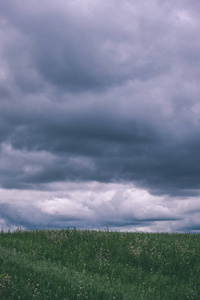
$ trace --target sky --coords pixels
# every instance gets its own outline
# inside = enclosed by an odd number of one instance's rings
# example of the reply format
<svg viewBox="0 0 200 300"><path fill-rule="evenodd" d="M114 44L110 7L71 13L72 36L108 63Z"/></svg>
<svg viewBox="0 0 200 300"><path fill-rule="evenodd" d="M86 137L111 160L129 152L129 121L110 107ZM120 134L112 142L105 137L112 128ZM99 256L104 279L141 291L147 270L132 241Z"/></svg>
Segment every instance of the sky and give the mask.
<svg viewBox="0 0 200 300"><path fill-rule="evenodd" d="M200 2L184 0L86 0L58 1L38 0L0 0L0 226L3 230L21 228L30 230L73 227L89 229L106 229L123 231L168 232L200 232L200 68Z"/></svg>

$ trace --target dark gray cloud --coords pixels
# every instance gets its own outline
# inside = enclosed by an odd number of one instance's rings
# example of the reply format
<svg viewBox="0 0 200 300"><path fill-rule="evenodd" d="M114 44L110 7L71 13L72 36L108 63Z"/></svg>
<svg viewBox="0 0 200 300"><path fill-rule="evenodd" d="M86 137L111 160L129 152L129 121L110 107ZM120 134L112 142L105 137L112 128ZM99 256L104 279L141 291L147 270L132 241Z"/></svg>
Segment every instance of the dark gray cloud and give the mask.
<svg viewBox="0 0 200 300"><path fill-rule="evenodd" d="M92 116L87 115L83 116L79 113L62 120L62 112L60 121L54 120L45 120L42 118L36 121L26 120L24 125L19 124L13 127L11 134L6 136L13 148L11 156L15 155L15 151L22 151L21 157L14 167L10 166L9 154L6 150L2 150L2 157L5 165L7 159L8 161L6 168L7 178L2 178L2 184L5 182L4 188L13 177L11 185L19 186L23 183L34 183L50 182L66 180L95 180L104 182L125 180L135 182L147 188L153 193L161 193L178 194L182 195L190 190L192 194L199 189L199 152L198 133L192 137L187 137L180 141L169 135L164 136L166 129L162 130L153 125L151 127L145 124L147 120L139 121L124 119L117 120L116 116L106 116L99 114ZM37 171L29 174L26 170L27 159L29 165L36 169L36 165L40 165ZM50 153L51 159L44 157L40 158L40 153ZM28 157L30 153L30 160Z"/></svg>
<svg viewBox="0 0 200 300"><path fill-rule="evenodd" d="M23 2L23 5L18 2L7 3L5 1L1 6L2 13L9 22L7 30L13 34L13 28L21 41L14 41L18 48L14 50L7 45L5 56L9 58L9 64L15 73L17 84L24 89L29 88L33 89L34 84L27 83L31 78L27 71L26 73L27 68L33 72L39 73L40 77L58 88L78 92L88 90L99 90L121 84L125 81L132 79L146 80L163 72L167 67L166 61L160 59L159 51L150 56L152 51L150 46L151 38L151 30L154 30L159 21L151 16L143 15L140 10L144 8L140 6L137 14L137 6L135 11L129 13L129 7L134 10L134 6L127 2L122 4L113 2L109 4L97 1L94 6L91 2L85 5L79 5L77 1L69 3L50 4L48 10L46 1L35 5L32 0L30 3ZM162 35L162 31L158 27L156 41ZM154 12L160 20L159 11ZM150 47L149 52L146 51L145 46ZM163 27L168 26L164 21ZM145 10L149 8L144 6ZM131 20L130 24L126 23ZM23 68L22 72L19 67Z"/></svg>
<svg viewBox="0 0 200 300"><path fill-rule="evenodd" d="M199 6L198 2L178 1L146 1L142 2L125 0L121 1L85 1L81 3L77 0L68 2L60 0L55 3L31 0L32 1L0 1L0 37L1 41L0 58L0 186L5 189L34 190L41 189L44 184L59 182L88 182L95 181L103 183L132 183L139 188L148 190L153 195L168 195L176 198L195 197L199 195L200 185L199 181L200 167L199 155L200 145L200 121L199 88L200 69Z"/></svg>

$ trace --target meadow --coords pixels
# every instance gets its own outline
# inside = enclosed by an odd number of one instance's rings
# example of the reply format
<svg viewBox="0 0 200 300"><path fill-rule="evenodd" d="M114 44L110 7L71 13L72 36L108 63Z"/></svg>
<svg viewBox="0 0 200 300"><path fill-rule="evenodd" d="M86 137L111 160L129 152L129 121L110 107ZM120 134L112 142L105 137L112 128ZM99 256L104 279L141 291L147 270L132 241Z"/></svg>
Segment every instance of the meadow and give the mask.
<svg viewBox="0 0 200 300"><path fill-rule="evenodd" d="M42 300L73 300L77 299L106 300L142 300L171 299L175 300L182 299L200 299L200 234L136 233L121 232L79 230L75 229L25 231L21 230L0 233L0 300L29 300L33 299Z"/></svg>

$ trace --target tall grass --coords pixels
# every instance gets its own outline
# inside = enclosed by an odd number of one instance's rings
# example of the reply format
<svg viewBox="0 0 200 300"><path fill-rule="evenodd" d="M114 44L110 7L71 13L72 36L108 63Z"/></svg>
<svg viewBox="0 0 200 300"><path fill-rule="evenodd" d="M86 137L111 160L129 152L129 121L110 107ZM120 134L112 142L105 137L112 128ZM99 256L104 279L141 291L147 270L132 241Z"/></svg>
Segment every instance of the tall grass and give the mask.
<svg viewBox="0 0 200 300"><path fill-rule="evenodd" d="M200 299L200 235L184 234L176 234L124 233L104 231L68 230L54 230L26 231L18 230L14 232L0 232L0 299L5 300L29 300L33 299L50 300L73 300L77 299L106 300L113 299L117 300L164 299Z"/></svg>

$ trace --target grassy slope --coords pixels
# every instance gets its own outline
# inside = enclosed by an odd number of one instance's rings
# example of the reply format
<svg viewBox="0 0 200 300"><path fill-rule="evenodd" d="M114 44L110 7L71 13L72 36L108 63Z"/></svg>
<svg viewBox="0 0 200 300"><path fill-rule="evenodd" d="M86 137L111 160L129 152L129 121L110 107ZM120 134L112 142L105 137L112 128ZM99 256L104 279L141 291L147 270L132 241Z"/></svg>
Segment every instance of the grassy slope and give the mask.
<svg viewBox="0 0 200 300"><path fill-rule="evenodd" d="M56 299L60 300L87 299L96 300L127 299L154 299L200 299L200 235L182 234L159 234L106 232L98 231L81 231L75 230L63 230L35 231L29 232L20 230L13 233L0 233L0 299L4 300L31 299Z"/></svg>

